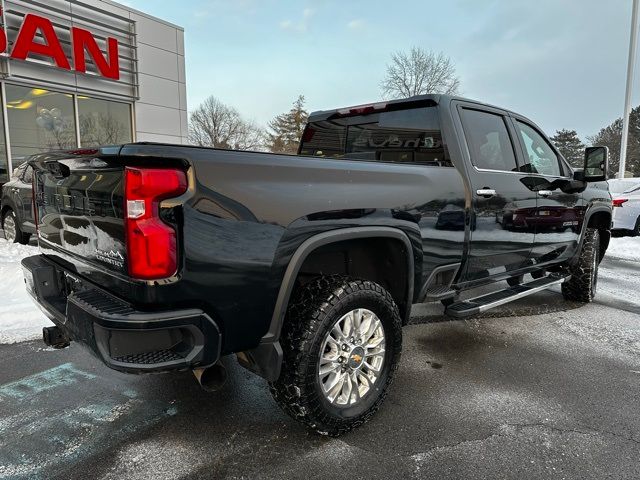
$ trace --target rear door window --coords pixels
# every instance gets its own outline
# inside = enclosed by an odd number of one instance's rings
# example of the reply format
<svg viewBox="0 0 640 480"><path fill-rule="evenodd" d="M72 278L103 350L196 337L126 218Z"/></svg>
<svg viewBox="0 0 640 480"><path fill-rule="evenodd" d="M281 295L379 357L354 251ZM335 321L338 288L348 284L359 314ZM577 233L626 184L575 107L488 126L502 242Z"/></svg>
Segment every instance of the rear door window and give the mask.
<svg viewBox="0 0 640 480"><path fill-rule="evenodd" d="M464 131L473 164L479 169L502 171L517 171L517 164L513 146L504 116L474 109L462 108L461 114Z"/></svg>

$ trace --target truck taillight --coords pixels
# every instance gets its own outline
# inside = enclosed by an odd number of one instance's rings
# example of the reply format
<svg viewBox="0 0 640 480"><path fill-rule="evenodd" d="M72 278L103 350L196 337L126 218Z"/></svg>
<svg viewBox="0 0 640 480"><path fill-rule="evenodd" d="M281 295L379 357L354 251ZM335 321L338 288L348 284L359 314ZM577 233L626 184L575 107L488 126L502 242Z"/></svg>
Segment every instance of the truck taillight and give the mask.
<svg viewBox="0 0 640 480"><path fill-rule="evenodd" d="M628 202L628 199L613 199L613 202L612 200L613 207L622 207L624 203Z"/></svg>
<svg viewBox="0 0 640 480"><path fill-rule="evenodd" d="M177 169L153 168L135 168L127 167L125 171L125 214L127 254L129 275L133 278L147 280L167 278L175 274L177 270L178 255L177 234L174 227L164 222L159 215L159 205L162 200L182 195L187 189L187 180L185 172Z"/></svg>

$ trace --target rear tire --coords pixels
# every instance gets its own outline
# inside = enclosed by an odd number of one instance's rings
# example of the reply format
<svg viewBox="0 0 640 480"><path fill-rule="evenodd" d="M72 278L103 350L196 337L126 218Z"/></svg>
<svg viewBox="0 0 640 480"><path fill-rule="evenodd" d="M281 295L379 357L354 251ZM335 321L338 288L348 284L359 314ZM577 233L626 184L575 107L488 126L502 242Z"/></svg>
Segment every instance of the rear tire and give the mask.
<svg viewBox="0 0 640 480"><path fill-rule="evenodd" d="M400 359L402 344L402 323L397 306L388 292L375 282L336 276L318 278L299 290L289 306L281 338L283 353L282 371L278 380L269 384L273 397L285 413L319 433L332 436L341 435L367 422L379 408L385 398ZM367 337L372 328L374 333Z"/></svg>
<svg viewBox="0 0 640 480"><path fill-rule="evenodd" d="M29 243L30 238L30 234L26 234L21 231L17 218L13 210L9 209L4 214L2 218L2 228L6 240L11 243L19 243L25 245Z"/></svg>
<svg viewBox="0 0 640 480"><path fill-rule="evenodd" d="M600 238L598 229L587 228L578 261L571 269L571 278L562 284L562 294L566 300L584 303L592 302L596 294L600 249Z"/></svg>

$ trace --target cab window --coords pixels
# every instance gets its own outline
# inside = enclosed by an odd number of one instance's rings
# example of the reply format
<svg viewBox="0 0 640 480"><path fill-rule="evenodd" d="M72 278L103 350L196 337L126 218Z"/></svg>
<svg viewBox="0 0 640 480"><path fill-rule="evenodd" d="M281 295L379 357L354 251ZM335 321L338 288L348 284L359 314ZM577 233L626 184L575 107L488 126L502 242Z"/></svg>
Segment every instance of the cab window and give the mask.
<svg viewBox="0 0 640 480"><path fill-rule="evenodd" d="M518 171L512 142L503 115L465 108L462 112L462 122L473 165L480 169L503 171Z"/></svg>
<svg viewBox="0 0 640 480"><path fill-rule="evenodd" d="M521 167L521 171L528 173L534 173L551 176L563 176L564 172L561 169L559 159L554 150L543 136L530 126L517 120L516 125L523 144L525 157L525 164Z"/></svg>
<svg viewBox="0 0 640 480"><path fill-rule="evenodd" d="M377 162L396 163L443 167L453 167L441 132L438 112L436 107L427 107L385 112L360 116L355 116L312 122L307 126L303 135L300 153L319 157Z"/></svg>

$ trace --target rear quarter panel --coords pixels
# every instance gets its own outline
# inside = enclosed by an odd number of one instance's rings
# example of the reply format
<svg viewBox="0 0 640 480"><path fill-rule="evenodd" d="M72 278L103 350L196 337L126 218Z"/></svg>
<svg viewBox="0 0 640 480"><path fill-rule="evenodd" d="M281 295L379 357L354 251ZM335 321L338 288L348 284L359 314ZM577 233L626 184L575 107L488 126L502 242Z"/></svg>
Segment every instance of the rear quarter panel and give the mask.
<svg viewBox="0 0 640 480"><path fill-rule="evenodd" d="M465 189L459 172L453 167L431 167L227 151L192 148L174 152L186 156L194 171L195 191L183 208L184 234L184 263L180 281L166 292L175 299L192 305L196 301L222 323L225 353L254 347L267 331L285 270L296 249L306 240L316 234L341 228L364 226L394 227L406 233L413 246L416 292L435 266L461 261L465 231L438 231L435 226L440 208L449 203L464 205Z"/></svg>

